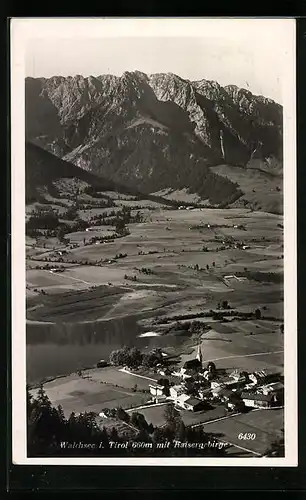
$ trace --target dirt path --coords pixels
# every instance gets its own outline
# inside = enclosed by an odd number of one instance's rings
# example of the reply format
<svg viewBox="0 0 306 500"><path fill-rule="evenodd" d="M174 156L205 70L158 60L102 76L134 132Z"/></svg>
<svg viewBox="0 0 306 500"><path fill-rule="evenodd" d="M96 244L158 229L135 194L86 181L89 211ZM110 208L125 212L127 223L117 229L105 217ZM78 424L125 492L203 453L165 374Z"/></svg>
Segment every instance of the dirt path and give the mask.
<svg viewBox="0 0 306 500"><path fill-rule="evenodd" d="M279 350L281 351L277 351L265 352L257 353L241 355L234 355L223 357L212 359L204 360L203 362L213 361L217 361L221 360L230 359L240 358L249 357L259 356L275 354L279 354L284 352L284 350Z"/></svg>
<svg viewBox="0 0 306 500"><path fill-rule="evenodd" d="M88 282L81 279L70 276L64 275L66 276L61 276L61 274L59 273L55 273L51 271L45 270L42 271L49 273L54 274L59 277L62 277L64 279L69 279L84 283L84 284L91 285L91 286L96 285L96 283Z"/></svg>
<svg viewBox="0 0 306 500"><path fill-rule="evenodd" d="M140 375L129 371L124 369L123 367L122 369L118 370L120 371L128 374L137 377L149 380L150 381L154 381L152 382L156 383L156 380L155 379Z"/></svg>

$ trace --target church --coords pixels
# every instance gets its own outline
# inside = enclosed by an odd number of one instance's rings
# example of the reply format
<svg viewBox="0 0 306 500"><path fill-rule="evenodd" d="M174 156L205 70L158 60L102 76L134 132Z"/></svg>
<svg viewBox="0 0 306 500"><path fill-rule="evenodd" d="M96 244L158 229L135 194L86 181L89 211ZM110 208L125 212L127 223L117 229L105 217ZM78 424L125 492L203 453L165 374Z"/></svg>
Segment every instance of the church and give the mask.
<svg viewBox="0 0 306 500"><path fill-rule="evenodd" d="M199 343L198 347L196 357L185 362L184 367L187 371L188 370L198 371L202 369L202 356L201 347Z"/></svg>

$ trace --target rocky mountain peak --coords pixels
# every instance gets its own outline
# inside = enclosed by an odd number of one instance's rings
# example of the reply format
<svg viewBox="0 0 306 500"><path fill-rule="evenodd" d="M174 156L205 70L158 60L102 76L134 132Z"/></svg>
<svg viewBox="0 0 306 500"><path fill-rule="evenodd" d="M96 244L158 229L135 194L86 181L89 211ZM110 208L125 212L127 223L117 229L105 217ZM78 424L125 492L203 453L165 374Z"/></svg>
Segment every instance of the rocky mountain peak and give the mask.
<svg viewBox="0 0 306 500"><path fill-rule="evenodd" d="M89 171L99 173L117 181L121 179L128 184L137 183L140 189L149 192L171 186L191 186L207 196L208 188L214 192L219 189L227 197L234 195L237 188L232 186L209 172L209 165L228 164L245 168L254 155L268 164L282 163L282 107L271 100L253 95L250 91L231 85L223 87L217 82L204 79L193 81L187 80L173 73L158 73L148 75L138 70L124 72L122 76L106 75L84 77L80 75L67 77L57 76L47 79L26 79L26 108L27 138L63 158Z"/></svg>

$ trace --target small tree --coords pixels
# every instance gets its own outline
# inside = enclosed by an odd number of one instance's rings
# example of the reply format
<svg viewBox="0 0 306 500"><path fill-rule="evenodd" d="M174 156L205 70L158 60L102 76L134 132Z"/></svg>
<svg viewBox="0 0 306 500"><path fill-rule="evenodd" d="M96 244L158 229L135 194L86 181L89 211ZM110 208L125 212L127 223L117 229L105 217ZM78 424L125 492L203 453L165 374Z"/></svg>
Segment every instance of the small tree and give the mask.
<svg viewBox="0 0 306 500"><path fill-rule="evenodd" d="M185 425L183 421L181 421L178 427L177 432L177 437L181 442L185 441L186 437L186 429Z"/></svg>
<svg viewBox="0 0 306 500"><path fill-rule="evenodd" d="M261 317L261 313L260 309L257 308L255 311L255 317L256 319L260 319Z"/></svg>
<svg viewBox="0 0 306 500"><path fill-rule="evenodd" d="M164 416L166 421L166 425L169 429L171 432L175 434L178 430L182 421L180 413L175 409L173 404L168 404L165 408L164 412Z"/></svg>
<svg viewBox="0 0 306 500"><path fill-rule="evenodd" d="M216 366L214 362L210 361L211 362L208 362L207 366L207 370L210 372L215 373L216 371Z"/></svg>
<svg viewBox="0 0 306 500"><path fill-rule="evenodd" d="M118 409L117 407L116 415L118 419L128 423L130 421L130 417L128 413L120 407Z"/></svg>
<svg viewBox="0 0 306 500"><path fill-rule="evenodd" d="M125 229L125 223L123 219L117 219L115 227L116 228L116 232L119 234L121 234Z"/></svg>
<svg viewBox="0 0 306 500"><path fill-rule="evenodd" d="M142 431L147 431L148 429L148 424L143 414L142 414L138 412L133 412L131 416L131 420L130 421L133 426Z"/></svg>
<svg viewBox="0 0 306 500"><path fill-rule="evenodd" d="M116 428L114 427L112 427L110 435L110 440L114 441L118 441L118 432Z"/></svg>
<svg viewBox="0 0 306 500"><path fill-rule="evenodd" d="M282 436L274 440L269 447L266 452L265 455L269 457L284 457L285 453L284 437L283 433Z"/></svg>
<svg viewBox="0 0 306 500"><path fill-rule="evenodd" d="M38 391L36 400L40 407L43 408L51 408L51 403L44 389L43 384L40 384L39 390Z"/></svg>
<svg viewBox="0 0 306 500"><path fill-rule="evenodd" d="M142 362L142 355L140 351L140 350L135 347L134 347L129 351L128 356L127 364L132 367L135 368L137 368Z"/></svg>
<svg viewBox="0 0 306 500"><path fill-rule="evenodd" d="M105 426L102 428L101 435L101 441L103 444L104 448L108 448L109 446L109 440L107 430Z"/></svg>
<svg viewBox="0 0 306 500"><path fill-rule="evenodd" d="M65 422L65 417L63 409L61 405L58 405L57 410L57 411L59 418L60 422L63 423Z"/></svg>

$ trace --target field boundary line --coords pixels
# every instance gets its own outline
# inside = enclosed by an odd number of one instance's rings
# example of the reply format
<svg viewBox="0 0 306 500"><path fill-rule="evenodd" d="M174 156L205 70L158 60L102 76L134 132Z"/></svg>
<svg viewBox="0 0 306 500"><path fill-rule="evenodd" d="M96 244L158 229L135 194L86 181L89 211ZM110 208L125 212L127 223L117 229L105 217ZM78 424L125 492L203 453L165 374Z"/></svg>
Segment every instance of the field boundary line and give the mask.
<svg viewBox="0 0 306 500"><path fill-rule="evenodd" d="M228 441L224 441L219 439L217 440L226 444L228 444L234 447L248 452L256 455L260 457L262 457L262 454L253 450L248 449L236 444L232 443Z"/></svg>
<svg viewBox="0 0 306 500"><path fill-rule="evenodd" d="M138 374L131 372L130 371L123 368L119 369L119 371L120 371L127 374L132 375L136 377L137 377L149 380L156 383L157 381L155 379Z"/></svg>
<svg viewBox="0 0 306 500"><path fill-rule="evenodd" d="M196 424L192 424L191 427L194 428L206 425L207 424L214 423L219 421L228 419L234 417L238 415L241 415L240 411L239 413L237 413L220 417L216 419L210 420L203 422L198 423Z"/></svg>
<svg viewBox="0 0 306 500"><path fill-rule="evenodd" d="M219 421L228 419L239 415L243 415L245 413L240 412L232 414L217 418L217 419L210 420L203 422L195 424L192 424L191 427L195 427L202 426L207 424L214 423ZM251 412L259 411L262 409L260 408L254 408Z"/></svg>
<svg viewBox="0 0 306 500"><path fill-rule="evenodd" d="M127 412L131 412L135 410L145 409L150 408L158 407L159 406L168 405L169 403L169 401L165 402L153 404L144 405L127 409L125 411Z"/></svg>
<svg viewBox="0 0 306 500"><path fill-rule="evenodd" d="M219 358L211 359L204 360L203 362L214 361L224 360L227 359L231 359L247 357L259 356L275 354L279 354L284 352L284 350L280 350L280 351L267 352L257 353L242 355L233 355Z"/></svg>

